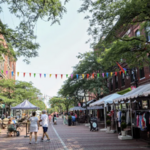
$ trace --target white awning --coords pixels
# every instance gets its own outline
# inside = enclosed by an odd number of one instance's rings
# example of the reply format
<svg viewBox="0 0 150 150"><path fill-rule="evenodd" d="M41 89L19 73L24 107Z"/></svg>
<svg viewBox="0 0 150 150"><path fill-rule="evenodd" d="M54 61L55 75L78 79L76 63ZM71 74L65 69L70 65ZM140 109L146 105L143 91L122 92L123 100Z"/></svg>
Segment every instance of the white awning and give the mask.
<svg viewBox="0 0 150 150"><path fill-rule="evenodd" d="M135 98L145 96L143 97L150 95L150 84L148 84L140 86L133 90L117 98L113 99L113 102L117 102L125 100L134 99Z"/></svg>
<svg viewBox="0 0 150 150"><path fill-rule="evenodd" d="M105 104L105 108L107 103L112 103L114 98L120 97L122 95L115 93L107 96L106 96L103 98L89 105L92 106L97 106Z"/></svg>

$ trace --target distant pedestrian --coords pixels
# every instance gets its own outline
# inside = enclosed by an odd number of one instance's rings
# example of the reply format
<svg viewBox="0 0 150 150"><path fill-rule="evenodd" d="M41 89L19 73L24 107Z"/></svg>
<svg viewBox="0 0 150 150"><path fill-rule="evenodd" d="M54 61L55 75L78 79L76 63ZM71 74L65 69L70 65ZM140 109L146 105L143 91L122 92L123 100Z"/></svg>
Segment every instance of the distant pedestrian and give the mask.
<svg viewBox="0 0 150 150"><path fill-rule="evenodd" d="M36 116L36 112L33 112L31 117L29 117L28 121L30 121L30 140L29 144L31 144L32 138L32 134L34 131L35 137L35 143L37 143L37 134L39 127L39 122L37 117Z"/></svg>
<svg viewBox="0 0 150 150"><path fill-rule="evenodd" d="M52 118L50 113L49 116L49 123L51 123L51 118Z"/></svg>
<svg viewBox="0 0 150 150"><path fill-rule="evenodd" d="M50 140L50 139L47 133L48 129L48 121L49 123L48 119L49 121L48 115L47 115L45 110L43 110L42 113L40 122L42 122L43 131L43 135L41 139L42 143L43 142L45 135L47 138L47 142L51 141Z"/></svg>

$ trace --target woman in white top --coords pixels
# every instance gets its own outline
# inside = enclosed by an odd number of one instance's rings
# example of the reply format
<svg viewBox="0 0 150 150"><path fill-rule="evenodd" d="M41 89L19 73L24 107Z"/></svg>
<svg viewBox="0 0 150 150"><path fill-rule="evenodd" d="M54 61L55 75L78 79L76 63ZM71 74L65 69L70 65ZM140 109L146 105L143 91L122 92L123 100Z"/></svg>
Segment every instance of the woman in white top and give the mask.
<svg viewBox="0 0 150 150"><path fill-rule="evenodd" d="M36 112L33 112L32 115L33 116L29 118L30 124L30 140L29 144L31 144L32 136L33 131L35 135L35 143L37 143L37 134L39 127L39 123L38 118L34 115L36 115Z"/></svg>

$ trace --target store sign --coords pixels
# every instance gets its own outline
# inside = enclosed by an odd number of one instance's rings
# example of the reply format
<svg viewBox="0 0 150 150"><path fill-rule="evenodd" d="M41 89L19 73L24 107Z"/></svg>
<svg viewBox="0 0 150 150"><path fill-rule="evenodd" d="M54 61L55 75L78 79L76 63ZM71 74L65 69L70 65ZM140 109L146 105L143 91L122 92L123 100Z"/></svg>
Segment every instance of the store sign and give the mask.
<svg viewBox="0 0 150 150"><path fill-rule="evenodd" d="M131 90L132 90L136 89L136 86L131 86Z"/></svg>

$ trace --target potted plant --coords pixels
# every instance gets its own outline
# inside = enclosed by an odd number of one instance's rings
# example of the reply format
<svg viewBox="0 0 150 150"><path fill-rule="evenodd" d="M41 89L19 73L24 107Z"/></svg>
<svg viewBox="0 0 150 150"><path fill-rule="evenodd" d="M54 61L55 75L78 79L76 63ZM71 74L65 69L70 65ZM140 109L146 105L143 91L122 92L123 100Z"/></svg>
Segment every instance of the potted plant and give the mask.
<svg viewBox="0 0 150 150"><path fill-rule="evenodd" d="M126 119L125 115L124 117L123 115L121 118L121 121L125 121Z"/></svg>
<svg viewBox="0 0 150 150"><path fill-rule="evenodd" d="M107 131L110 131L110 128L111 122L112 121L108 120L106 122L107 127Z"/></svg>
<svg viewBox="0 0 150 150"><path fill-rule="evenodd" d="M122 122L121 124L121 128L122 132L121 130L122 136L126 136L126 131L123 130L127 127L127 126L125 122Z"/></svg>
<svg viewBox="0 0 150 150"><path fill-rule="evenodd" d="M68 117L68 126L71 126L72 118L72 116L70 114Z"/></svg>

